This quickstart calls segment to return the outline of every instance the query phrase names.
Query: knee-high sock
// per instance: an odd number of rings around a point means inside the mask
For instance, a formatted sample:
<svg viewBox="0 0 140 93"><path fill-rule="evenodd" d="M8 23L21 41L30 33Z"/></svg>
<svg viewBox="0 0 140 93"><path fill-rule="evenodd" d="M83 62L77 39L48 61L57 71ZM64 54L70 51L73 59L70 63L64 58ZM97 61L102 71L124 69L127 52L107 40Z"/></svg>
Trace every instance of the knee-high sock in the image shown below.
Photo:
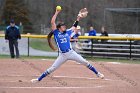
<svg viewBox="0 0 140 93"><path fill-rule="evenodd" d="M42 74L38 79L38 81L40 81L49 74L47 71L43 73Z"/></svg>
<svg viewBox="0 0 140 93"><path fill-rule="evenodd" d="M96 74L98 74L98 72L90 63L87 67Z"/></svg>

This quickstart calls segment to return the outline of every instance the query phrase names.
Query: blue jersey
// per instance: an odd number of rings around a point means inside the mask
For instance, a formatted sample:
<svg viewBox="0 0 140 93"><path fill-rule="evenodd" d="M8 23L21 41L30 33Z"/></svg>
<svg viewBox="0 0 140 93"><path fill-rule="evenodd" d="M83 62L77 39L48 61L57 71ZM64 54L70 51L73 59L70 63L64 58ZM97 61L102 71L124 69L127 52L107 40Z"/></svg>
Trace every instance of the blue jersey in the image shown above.
<svg viewBox="0 0 140 93"><path fill-rule="evenodd" d="M95 29L90 31L89 30L89 35L87 36L96 36L96 30Z"/></svg>
<svg viewBox="0 0 140 93"><path fill-rule="evenodd" d="M54 37L55 40L58 47L59 51L63 52L62 53L67 51L70 50L71 50L70 37L70 36L72 32L72 30L66 30L65 32L61 32L57 29L53 31Z"/></svg>

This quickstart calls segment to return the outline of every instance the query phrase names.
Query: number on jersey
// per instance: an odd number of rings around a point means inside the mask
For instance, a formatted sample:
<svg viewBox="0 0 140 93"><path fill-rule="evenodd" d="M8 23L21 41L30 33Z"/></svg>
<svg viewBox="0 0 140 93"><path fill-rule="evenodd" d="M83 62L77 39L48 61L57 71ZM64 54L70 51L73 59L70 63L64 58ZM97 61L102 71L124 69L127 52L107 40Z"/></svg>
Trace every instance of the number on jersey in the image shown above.
<svg viewBox="0 0 140 93"><path fill-rule="evenodd" d="M68 41L66 40L68 39L64 38L59 40L61 40L61 43L66 43Z"/></svg>

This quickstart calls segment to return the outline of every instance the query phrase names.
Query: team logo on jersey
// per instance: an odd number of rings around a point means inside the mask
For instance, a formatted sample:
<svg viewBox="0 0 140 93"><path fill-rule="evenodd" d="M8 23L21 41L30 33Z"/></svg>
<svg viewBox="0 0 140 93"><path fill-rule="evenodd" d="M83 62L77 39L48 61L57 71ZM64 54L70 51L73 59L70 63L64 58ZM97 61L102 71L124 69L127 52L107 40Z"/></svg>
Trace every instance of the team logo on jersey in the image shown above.
<svg viewBox="0 0 140 93"><path fill-rule="evenodd" d="M59 38L64 38L70 36L66 33L63 33L59 32L58 35Z"/></svg>

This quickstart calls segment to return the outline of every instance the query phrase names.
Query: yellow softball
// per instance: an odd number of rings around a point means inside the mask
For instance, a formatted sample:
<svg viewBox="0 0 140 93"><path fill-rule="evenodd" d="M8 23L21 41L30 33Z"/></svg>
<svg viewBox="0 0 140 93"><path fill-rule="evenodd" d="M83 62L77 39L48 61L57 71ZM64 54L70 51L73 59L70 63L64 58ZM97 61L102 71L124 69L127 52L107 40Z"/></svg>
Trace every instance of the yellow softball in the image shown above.
<svg viewBox="0 0 140 93"><path fill-rule="evenodd" d="M61 6L57 6L56 8L58 11L62 10Z"/></svg>

